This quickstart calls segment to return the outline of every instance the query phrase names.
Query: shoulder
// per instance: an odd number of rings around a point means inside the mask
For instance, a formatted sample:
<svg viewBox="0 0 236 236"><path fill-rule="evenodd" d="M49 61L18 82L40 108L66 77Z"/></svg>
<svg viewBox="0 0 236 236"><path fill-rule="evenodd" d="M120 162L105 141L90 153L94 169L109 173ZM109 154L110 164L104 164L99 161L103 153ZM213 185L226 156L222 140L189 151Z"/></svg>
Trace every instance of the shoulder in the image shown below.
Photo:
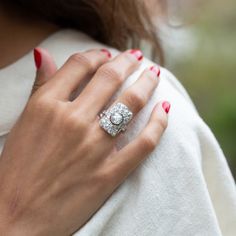
<svg viewBox="0 0 236 236"><path fill-rule="evenodd" d="M140 112L140 114L136 120L143 120L143 119L147 120L152 109L153 105L162 100L167 100L171 102L172 106L170 116L170 126L172 123L172 117L176 117L174 119L175 125L177 121L181 121L181 124L188 124L198 120L199 116L188 94L184 88L174 75L165 68L161 68L161 76L160 83L146 107ZM68 57L76 52L88 50L92 48L102 48L107 46L100 43L83 33L70 29L65 29L51 35L48 39L41 43L40 47L41 46L49 50L49 51L53 56L59 68L64 63ZM145 58L142 63L139 69L125 81L120 91L118 91L117 95L135 81L145 68L150 67L153 63L153 62ZM120 52L117 49L109 48L114 56Z"/></svg>
<svg viewBox="0 0 236 236"><path fill-rule="evenodd" d="M106 47L112 52L113 56L118 55L119 51L115 49L107 47L106 45L101 44L85 34L71 29L67 29L56 32L39 45L47 49L53 56L59 68L63 64L68 57L76 52L88 50L94 48L101 48ZM188 94L182 85L171 72L164 68L161 68L161 81L159 86L154 96L154 97L158 96L159 98L163 97L164 98L174 100L170 102L175 103L176 98L182 102L184 100L191 108L196 114L197 112L193 103L190 98ZM142 64L136 73L133 74L124 84L123 88L127 87L128 85L136 80L139 74L147 67L153 65L153 62L145 58Z"/></svg>
<svg viewBox="0 0 236 236"><path fill-rule="evenodd" d="M65 29L57 32L53 34L49 37L43 42L42 42L40 46L45 48L49 50L49 51L53 56L59 68L63 64L68 57L76 52L88 50L94 48L101 48L106 47L110 49L114 57L120 52L118 50L108 47L96 41L90 37L78 31L73 30L69 29ZM161 94L163 90L170 88L172 89L167 93L165 90L165 96L170 95L174 91L181 97L189 103L192 108L196 110L188 94L182 85L171 72L164 68L161 68L161 82L157 93ZM125 87L135 80L142 71L147 67L153 65L153 62L145 58L143 62L138 71L131 76L124 85L123 88Z"/></svg>
<svg viewBox="0 0 236 236"><path fill-rule="evenodd" d="M68 57L76 52L88 50L94 48L101 48L106 47L110 49L114 57L120 52L118 50L108 47L96 41L90 37L78 31L73 30L69 29L65 29L55 33L39 45L41 46L49 50L49 51L53 56L59 68L63 64ZM159 87L156 92L156 95L162 96L164 98L170 98L174 95L188 103L191 108L197 112L192 101L191 100L188 94L182 85L171 72L164 68L161 68L161 81ZM153 62L145 58L142 64L136 73L133 74L126 82L123 87L124 88L137 79L138 75L147 67L153 65Z"/></svg>
<svg viewBox="0 0 236 236"><path fill-rule="evenodd" d="M168 100L172 105L169 117L169 125L166 133L174 131L175 134L181 134L186 130L190 134L194 129L201 118L200 118L194 105L188 94L182 85L173 74L164 68L161 68L161 76L159 85L146 107L142 110L134 120L131 125L136 127L128 129L126 136L122 138L124 140L133 138L144 126L148 119L154 105L159 101L164 100ZM40 45L48 50L53 56L59 68L63 64L68 57L76 52L88 50L94 48L102 48L107 46L100 43L80 32L68 29L66 30L62 30L52 35ZM127 79L121 88L114 97L119 95L122 91L133 83L138 77L144 69L153 65L153 62L145 58L139 69ZM114 56L118 54L118 50L111 48L109 48Z"/></svg>
<svg viewBox="0 0 236 236"><path fill-rule="evenodd" d="M148 121L150 115L152 110L156 103L165 100L171 102L171 108L169 113L168 126L162 139L162 146L165 147L165 151L168 151L167 145L171 145L171 147L175 149L180 147L184 149L188 146L195 146L197 150L200 144L199 143L198 131L199 127L202 127L203 122L201 117L200 117L196 108L190 97L185 89L178 79L169 71L165 68L161 67L160 82L153 95L147 104L134 119L130 125L129 129L125 135L120 139L120 145L121 147L133 139L144 127ZM121 89L122 90L126 89L129 86L135 81L145 68L148 68L155 63L145 58L140 68L131 76L130 76Z"/></svg>

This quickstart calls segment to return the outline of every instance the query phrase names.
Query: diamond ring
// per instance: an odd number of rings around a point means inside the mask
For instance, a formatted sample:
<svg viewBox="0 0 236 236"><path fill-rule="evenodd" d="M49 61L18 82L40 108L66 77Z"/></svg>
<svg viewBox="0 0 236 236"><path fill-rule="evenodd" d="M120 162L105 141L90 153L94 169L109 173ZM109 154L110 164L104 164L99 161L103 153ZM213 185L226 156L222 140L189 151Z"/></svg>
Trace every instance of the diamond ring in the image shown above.
<svg viewBox="0 0 236 236"><path fill-rule="evenodd" d="M100 122L99 120L100 127L101 127L109 134L114 137L115 136L122 131L125 131L126 129L127 124L129 123L133 116L133 114L129 109L127 106L122 103L117 103L107 110L104 110L100 115Z"/></svg>

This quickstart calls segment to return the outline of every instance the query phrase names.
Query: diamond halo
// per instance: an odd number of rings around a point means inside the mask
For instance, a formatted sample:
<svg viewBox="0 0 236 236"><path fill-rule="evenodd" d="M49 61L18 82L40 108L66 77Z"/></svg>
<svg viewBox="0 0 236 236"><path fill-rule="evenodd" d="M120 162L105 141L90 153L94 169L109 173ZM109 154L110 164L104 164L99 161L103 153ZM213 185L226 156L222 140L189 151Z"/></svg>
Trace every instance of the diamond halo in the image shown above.
<svg viewBox="0 0 236 236"><path fill-rule="evenodd" d="M127 125L132 118L133 117L133 113L129 110L127 106L122 103L117 103L107 110L103 111L100 116L101 118L99 122L100 126L109 134L114 137L115 136L122 131L125 131Z"/></svg>

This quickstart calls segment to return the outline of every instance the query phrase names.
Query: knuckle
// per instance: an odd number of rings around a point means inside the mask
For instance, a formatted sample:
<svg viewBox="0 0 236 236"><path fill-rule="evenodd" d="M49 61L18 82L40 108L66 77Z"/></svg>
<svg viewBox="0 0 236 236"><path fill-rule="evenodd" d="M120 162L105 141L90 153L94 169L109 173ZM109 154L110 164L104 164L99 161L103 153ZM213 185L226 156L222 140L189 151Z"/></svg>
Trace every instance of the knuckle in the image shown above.
<svg viewBox="0 0 236 236"><path fill-rule="evenodd" d="M51 99L50 99L46 96L38 96L33 99L32 100L31 106L33 107L33 110L38 112L39 113L48 111L49 112L53 112L55 109L55 104L52 103Z"/></svg>
<svg viewBox="0 0 236 236"><path fill-rule="evenodd" d="M112 66L113 65L108 63L100 67L100 69L98 71L98 75L106 79L108 79L115 82L117 85L121 85L123 82L123 77L121 73L121 72L118 71Z"/></svg>
<svg viewBox="0 0 236 236"><path fill-rule="evenodd" d="M114 174L112 170L108 168L106 168L101 171L100 172L98 176L98 182L104 186L105 185L110 185L114 184Z"/></svg>
<svg viewBox="0 0 236 236"><path fill-rule="evenodd" d="M89 57L87 57L82 53L77 53L70 56L69 61L71 63L82 66L88 71L94 72L93 71L95 70L95 66L92 62L92 61L87 58Z"/></svg>
<svg viewBox="0 0 236 236"><path fill-rule="evenodd" d="M146 98L143 93L139 93L133 90L130 90L126 92L124 96L125 101L127 102L129 106L131 106L134 110L138 111L142 109L145 106L146 102Z"/></svg>
<svg viewBox="0 0 236 236"><path fill-rule="evenodd" d="M71 113L70 115L66 114L66 115L64 119L64 125L67 131L71 131L78 130L82 131L83 130L87 127L86 121L82 118L78 118L81 117L77 114Z"/></svg>
<svg viewBox="0 0 236 236"><path fill-rule="evenodd" d="M157 141L154 136L149 133L145 133L147 134L143 134L140 139L141 146L145 151L149 152L154 150L157 144Z"/></svg>
<svg viewBox="0 0 236 236"><path fill-rule="evenodd" d="M76 120L76 118L72 115L68 115L64 120L64 127L67 129L65 130L72 131L74 130L77 129L78 124L78 120Z"/></svg>

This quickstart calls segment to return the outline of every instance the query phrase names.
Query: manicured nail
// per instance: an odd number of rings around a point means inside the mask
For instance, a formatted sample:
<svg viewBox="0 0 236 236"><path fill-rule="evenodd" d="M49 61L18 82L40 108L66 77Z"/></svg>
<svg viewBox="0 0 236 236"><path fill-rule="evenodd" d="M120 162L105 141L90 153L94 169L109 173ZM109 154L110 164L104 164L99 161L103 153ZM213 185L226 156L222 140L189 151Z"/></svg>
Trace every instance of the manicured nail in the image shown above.
<svg viewBox="0 0 236 236"><path fill-rule="evenodd" d="M113 57L112 56L110 52L111 51L109 51L106 49L101 49L100 51L104 52L108 57L109 58Z"/></svg>
<svg viewBox="0 0 236 236"><path fill-rule="evenodd" d="M34 50L34 59L36 68L39 69L41 66L42 61L42 57L40 52L36 47Z"/></svg>
<svg viewBox="0 0 236 236"><path fill-rule="evenodd" d="M151 65L150 70L155 73L159 78L160 75L160 71L161 73L160 68L159 66L152 66Z"/></svg>
<svg viewBox="0 0 236 236"><path fill-rule="evenodd" d="M143 52L142 54L141 50L137 49L131 49L129 52L136 57L137 60L140 61L143 59Z"/></svg>
<svg viewBox="0 0 236 236"><path fill-rule="evenodd" d="M166 113L168 114L170 109L171 105L169 102L165 101L162 103L162 106Z"/></svg>

